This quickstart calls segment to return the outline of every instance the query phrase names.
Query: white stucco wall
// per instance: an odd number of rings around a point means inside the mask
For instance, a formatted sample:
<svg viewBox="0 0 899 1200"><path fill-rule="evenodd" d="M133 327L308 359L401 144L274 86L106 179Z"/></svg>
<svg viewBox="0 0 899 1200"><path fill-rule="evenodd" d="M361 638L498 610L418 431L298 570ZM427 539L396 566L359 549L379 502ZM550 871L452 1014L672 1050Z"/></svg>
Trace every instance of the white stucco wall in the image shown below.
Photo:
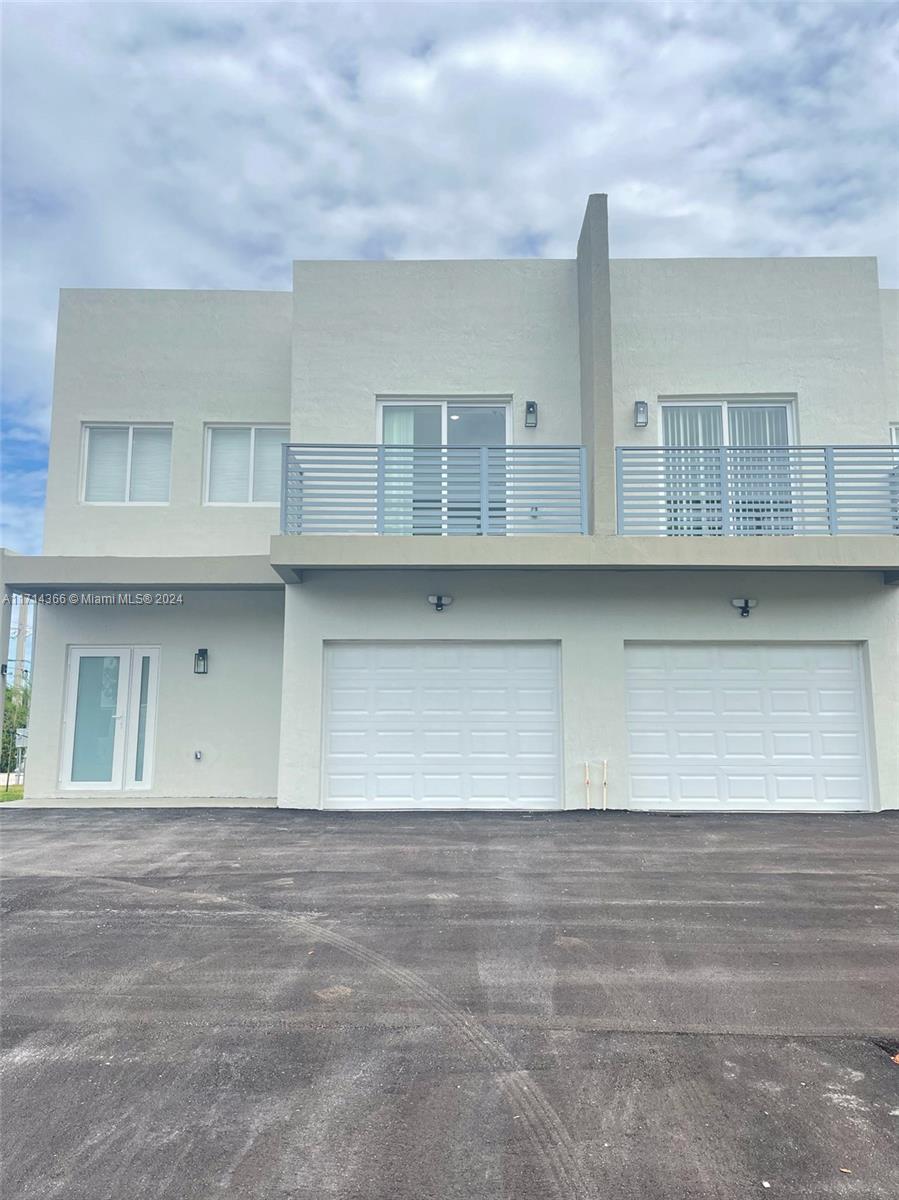
<svg viewBox="0 0 899 1200"><path fill-rule="evenodd" d="M295 440L318 442L376 442L376 397L380 395L437 396L493 395L513 397L512 442L518 444L581 443L576 262L572 260L493 260L489 261L369 262L295 262L292 425ZM529 399L539 402L538 429L524 430L524 405Z"/></svg>
<svg viewBox="0 0 899 1200"><path fill-rule="evenodd" d="M153 782L149 791L124 793L129 797L274 797L277 776L284 592L258 589L253 591L184 591L184 605L163 608L38 606L33 695L25 795L30 798L85 796L59 787L66 663L68 646L147 645L160 647L158 714ZM201 645L209 650L209 675L193 675L193 653ZM194 761L194 750L202 751L202 761Z"/></svg>
<svg viewBox="0 0 899 1200"><path fill-rule="evenodd" d="M872 770L882 807L899 807L899 610L895 588L884 587L881 574L706 572L471 572L448 574L425 572L311 573L303 584L285 589L285 683L281 717L281 765L278 794L282 806L318 807L321 790L323 643L330 640L503 639L561 640L566 808L584 807L584 761L609 760L609 805L622 808L627 798L624 642L645 640L746 641L863 641L871 682ZM749 621L741 619L729 599L746 594L759 600ZM428 593L450 593L454 604L439 615L425 602Z"/></svg>
<svg viewBox="0 0 899 1200"><path fill-rule="evenodd" d="M661 395L795 394L798 440L807 444L884 443L887 423L883 368L882 329L876 258L718 259L612 260L611 267L615 441L622 445L660 445L657 398ZM650 424L645 430L633 427L633 404L637 399L650 402Z"/></svg>
<svg viewBox="0 0 899 1200"><path fill-rule="evenodd" d="M65 290L60 299L44 548L47 554L137 555L234 554L265 553L270 535L280 527L277 507L211 507L202 505L204 424L218 422L289 423L291 297L289 293L108 290ZM173 422L171 501L168 506L91 505L80 502L82 423L101 421Z"/></svg>
<svg viewBox="0 0 899 1200"><path fill-rule="evenodd" d="M899 422L899 289L881 289L880 296L883 342L885 390L887 412L890 422Z"/></svg>
<svg viewBox="0 0 899 1200"><path fill-rule="evenodd" d="M378 395L513 395L512 439L516 444L582 442L577 265L574 259L410 262L300 262L295 265L295 293L66 290L61 294L44 552L107 555L263 554L280 518L276 507L202 505L204 428L208 422L290 422L293 439L307 441L375 441ZM658 443L658 395L795 394L799 438L806 443L885 442L890 419L899 419L899 293L877 289L875 259L614 260L611 265L614 425L605 419L586 424L620 444ZM84 422L128 420L173 422L172 501L165 507L87 505L79 501ZM649 429L634 430L631 410L635 399L650 400ZM538 430L524 430L523 408L531 398L540 406ZM612 495L597 495L597 511L611 514Z"/></svg>

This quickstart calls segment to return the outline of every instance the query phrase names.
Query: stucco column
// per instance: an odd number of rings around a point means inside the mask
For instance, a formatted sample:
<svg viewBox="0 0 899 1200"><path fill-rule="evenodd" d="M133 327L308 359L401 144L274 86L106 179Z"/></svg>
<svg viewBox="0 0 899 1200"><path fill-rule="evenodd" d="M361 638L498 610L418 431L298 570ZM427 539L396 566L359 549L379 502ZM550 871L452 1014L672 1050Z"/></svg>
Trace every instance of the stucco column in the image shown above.
<svg viewBox="0 0 899 1200"><path fill-rule="evenodd" d="M612 388L610 276L609 268L607 195L594 193L589 198L577 250L581 417L581 436L588 453L592 479L591 513L593 534L610 534L615 532L615 499Z"/></svg>

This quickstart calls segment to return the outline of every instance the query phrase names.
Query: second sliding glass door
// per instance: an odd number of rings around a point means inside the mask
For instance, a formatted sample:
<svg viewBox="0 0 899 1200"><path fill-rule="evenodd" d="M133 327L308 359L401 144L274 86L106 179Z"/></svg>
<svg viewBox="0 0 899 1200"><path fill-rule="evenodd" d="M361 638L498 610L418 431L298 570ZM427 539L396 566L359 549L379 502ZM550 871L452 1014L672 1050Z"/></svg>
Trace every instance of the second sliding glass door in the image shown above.
<svg viewBox="0 0 899 1200"><path fill-rule="evenodd" d="M662 405L662 430L664 446L672 453L665 456L667 521L669 533L701 535L728 533L791 533L791 484L789 410L786 404L710 402Z"/></svg>
<svg viewBox="0 0 899 1200"><path fill-rule="evenodd" d="M385 403L382 407L382 439L385 449L384 506L384 533L445 535L480 532L483 526L482 503L486 487L491 523L501 521L504 507L504 473L494 454L488 479L482 480L481 447L497 448L506 445L508 405L500 404L435 401L416 403Z"/></svg>

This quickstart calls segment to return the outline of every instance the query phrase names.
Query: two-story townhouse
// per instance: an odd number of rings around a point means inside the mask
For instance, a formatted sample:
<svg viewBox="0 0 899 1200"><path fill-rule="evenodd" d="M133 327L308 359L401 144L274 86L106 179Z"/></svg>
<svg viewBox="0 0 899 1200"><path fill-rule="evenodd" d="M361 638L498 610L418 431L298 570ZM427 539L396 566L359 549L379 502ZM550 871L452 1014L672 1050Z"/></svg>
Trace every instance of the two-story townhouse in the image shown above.
<svg viewBox="0 0 899 1200"><path fill-rule="evenodd" d="M650 809L668 811L867 811L899 806L899 323L899 292L880 290L874 258L609 260L605 196L592 196L572 260L296 262L292 293L63 291L60 304L44 555L3 559L7 589L39 595L27 793L31 798L256 798L298 808L435 809Z"/></svg>

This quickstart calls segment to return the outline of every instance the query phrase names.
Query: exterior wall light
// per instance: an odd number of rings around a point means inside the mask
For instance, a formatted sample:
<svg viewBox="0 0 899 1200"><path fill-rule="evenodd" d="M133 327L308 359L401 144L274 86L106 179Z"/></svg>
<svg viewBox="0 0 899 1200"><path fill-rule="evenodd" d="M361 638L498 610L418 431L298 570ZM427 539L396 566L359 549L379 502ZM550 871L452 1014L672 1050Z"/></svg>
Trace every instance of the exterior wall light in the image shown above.
<svg viewBox="0 0 899 1200"><path fill-rule="evenodd" d="M649 417L649 406L647 401L638 400L634 404L634 426L638 428L643 428L648 425Z"/></svg>
<svg viewBox="0 0 899 1200"><path fill-rule="evenodd" d="M744 618L748 618L752 609L756 607L758 603L757 599L743 598L735 598L731 600L731 605L740 611L740 616Z"/></svg>
<svg viewBox="0 0 899 1200"><path fill-rule="evenodd" d="M206 675L208 672L208 648L200 648L195 652L194 659L194 673L200 675Z"/></svg>
<svg viewBox="0 0 899 1200"><path fill-rule="evenodd" d="M428 603L434 607L436 612L441 612L453 603L453 597L449 595L444 595L432 594L427 597Z"/></svg>
<svg viewBox="0 0 899 1200"><path fill-rule="evenodd" d="M527 401L525 405L525 428L536 428L538 424L538 406L536 401Z"/></svg>

